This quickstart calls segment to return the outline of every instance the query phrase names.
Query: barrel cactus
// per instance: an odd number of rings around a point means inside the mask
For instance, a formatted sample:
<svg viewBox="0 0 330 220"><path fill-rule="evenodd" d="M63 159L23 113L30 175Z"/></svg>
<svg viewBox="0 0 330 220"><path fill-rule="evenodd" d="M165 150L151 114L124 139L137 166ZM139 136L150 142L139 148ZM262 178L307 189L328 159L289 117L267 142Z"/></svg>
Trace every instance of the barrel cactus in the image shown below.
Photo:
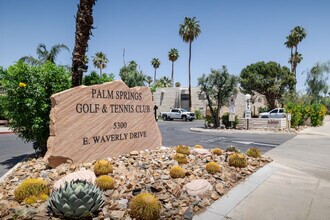
<svg viewBox="0 0 330 220"><path fill-rule="evenodd" d="M94 165L94 172L96 176L105 175L106 175L113 172L113 168L111 164L108 160L101 160L97 161Z"/></svg>
<svg viewBox="0 0 330 220"><path fill-rule="evenodd" d="M225 151L227 152L231 152L240 153L241 152L236 146L230 145L226 147Z"/></svg>
<svg viewBox="0 0 330 220"><path fill-rule="evenodd" d="M212 153L216 155L222 155L223 154L223 150L220 148L217 148L213 149Z"/></svg>
<svg viewBox="0 0 330 220"><path fill-rule="evenodd" d="M96 185L101 188L100 189L104 190L113 189L115 184L115 182L113 178L109 176L105 175L101 175L103 176L99 176L96 180Z"/></svg>
<svg viewBox="0 0 330 220"><path fill-rule="evenodd" d="M201 149L204 147L202 145L198 145L198 144L194 146L194 148Z"/></svg>
<svg viewBox="0 0 330 220"><path fill-rule="evenodd" d="M30 204L34 203L39 200L43 201L47 200L50 191L49 186L47 182L41 179L38 179L30 178L25 180L20 184L18 186L15 190L14 193L15 199L19 201L20 202L25 202L26 204Z"/></svg>
<svg viewBox="0 0 330 220"><path fill-rule="evenodd" d="M243 168L247 166L247 160L244 154L238 153L234 153L230 155L229 158L228 162L230 166L239 167L239 168Z"/></svg>
<svg viewBox="0 0 330 220"><path fill-rule="evenodd" d="M209 173L214 174L220 172L221 172L221 166L217 163L212 161L212 162L207 163L206 168L206 169Z"/></svg>
<svg viewBox="0 0 330 220"><path fill-rule="evenodd" d="M141 193L133 198L130 206L131 210L131 217L132 217L138 220L156 220L160 219L161 209L161 204L157 198L157 197L151 194L147 193Z"/></svg>
<svg viewBox="0 0 330 220"><path fill-rule="evenodd" d="M261 157L261 152L259 148L251 147L253 148L249 148L246 153L246 155L249 155L247 156L257 158Z"/></svg>
<svg viewBox="0 0 330 220"><path fill-rule="evenodd" d="M187 155L191 154L190 153L190 151L189 146L184 145L180 145L176 147L176 152L179 153Z"/></svg>
<svg viewBox="0 0 330 220"><path fill-rule="evenodd" d="M57 216L72 219L80 219L90 217L92 217L94 212L103 206L104 202L104 197L102 191L96 186L90 183L85 180L75 180L70 182L66 182L65 186L60 188L53 192L48 202L48 210L52 212Z"/></svg>
<svg viewBox="0 0 330 220"><path fill-rule="evenodd" d="M186 155L184 154L176 153L173 158L175 160L180 164L184 164L188 163L188 160Z"/></svg>
<svg viewBox="0 0 330 220"><path fill-rule="evenodd" d="M178 166L173 166L170 170L170 176L173 178L181 178L185 177L185 172L186 174L185 170L182 167Z"/></svg>

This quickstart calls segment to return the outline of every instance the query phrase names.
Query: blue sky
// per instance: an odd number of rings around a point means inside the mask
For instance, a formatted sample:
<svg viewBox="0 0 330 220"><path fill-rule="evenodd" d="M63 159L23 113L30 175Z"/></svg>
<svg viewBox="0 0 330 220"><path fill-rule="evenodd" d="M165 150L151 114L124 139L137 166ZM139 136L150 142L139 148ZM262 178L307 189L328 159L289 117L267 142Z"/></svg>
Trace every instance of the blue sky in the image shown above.
<svg viewBox="0 0 330 220"><path fill-rule="evenodd" d="M298 25L303 26L308 34L306 38L299 46L298 50L303 56L303 60L297 69L297 89L303 91L306 74L301 74L317 62L325 62L330 60L330 12L330 1L324 0L317 1L297 0L278 0L274 1L266 0L207 0L203 1L193 0L145 0L141 1L127 0L98 0L94 8L94 25L93 36L89 42L89 48L87 54L90 59L96 52L101 51L107 54L109 62L105 72L115 74L117 79L119 70L123 65L122 50L126 50L125 61L135 60L144 73L153 76L154 71L150 63L152 58L157 57L162 61L156 77L171 76L171 63L168 59L168 51L172 48L177 48L181 57L175 64L175 82L179 81L184 86L188 86L188 44L183 42L178 34L179 24L183 22L185 16L191 17L195 16L200 22L202 34L193 42L192 51L192 82L193 86L197 85L197 78L204 73L208 74L211 68L219 68L225 64L231 74L239 75L240 71L247 65L260 61L275 61L283 65L289 66L288 61L290 51L284 45L287 36L292 28ZM70 53L65 51L58 56L57 63L71 65L71 55L74 45L75 22L78 0L0 0L0 65L6 67L10 66L21 57L25 55L36 55L35 51L38 44L43 42L49 49L53 44L64 43L71 49ZM89 71L95 69L90 60Z"/></svg>

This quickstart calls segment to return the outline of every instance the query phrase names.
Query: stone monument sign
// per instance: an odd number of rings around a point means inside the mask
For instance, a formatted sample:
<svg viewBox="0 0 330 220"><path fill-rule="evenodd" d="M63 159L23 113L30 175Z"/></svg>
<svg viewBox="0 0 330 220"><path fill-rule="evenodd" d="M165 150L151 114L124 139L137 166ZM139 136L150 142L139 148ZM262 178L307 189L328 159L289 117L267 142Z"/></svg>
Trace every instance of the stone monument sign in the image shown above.
<svg viewBox="0 0 330 220"><path fill-rule="evenodd" d="M50 136L47 143L48 150L45 157L51 167L55 167L61 163L68 160L74 163L86 162L130 152L148 149L154 149L162 145L162 138L153 113L154 106L151 93L149 87L139 87L129 88L121 81L113 81L113 82L90 86L80 86L55 94L51 97L52 107L50 114Z"/></svg>

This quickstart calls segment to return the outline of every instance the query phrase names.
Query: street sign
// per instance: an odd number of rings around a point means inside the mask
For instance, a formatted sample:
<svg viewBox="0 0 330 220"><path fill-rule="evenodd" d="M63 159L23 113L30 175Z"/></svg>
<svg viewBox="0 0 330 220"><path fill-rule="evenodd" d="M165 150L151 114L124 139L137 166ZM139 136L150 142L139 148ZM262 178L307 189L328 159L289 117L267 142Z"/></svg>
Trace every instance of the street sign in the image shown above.
<svg viewBox="0 0 330 220"><path fill-rule="evenodd" d="M231 114L235 114L235 100L234 96L231 96L229 100L229 111Z"/></svg>
<svg viewBox="0 0 330 220"><path fill-rule="evenodd" d="M246 110L245 113L245 118L250 119L251 117L251 111L250 110Z"/></svg>
<svg viewBox="0 0 330 220"><path fill-rule="evenodd" d="M246 110L248 111L252 110L251 109L250 99L247 99L246 102Z"/></svg>

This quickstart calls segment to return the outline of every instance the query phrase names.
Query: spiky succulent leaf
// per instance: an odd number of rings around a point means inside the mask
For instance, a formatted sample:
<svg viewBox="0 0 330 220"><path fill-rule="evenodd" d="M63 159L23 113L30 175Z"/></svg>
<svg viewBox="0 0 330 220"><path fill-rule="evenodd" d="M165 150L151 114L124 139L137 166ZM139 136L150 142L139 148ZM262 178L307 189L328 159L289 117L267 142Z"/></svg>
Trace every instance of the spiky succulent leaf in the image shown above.
<svg viewBox="0 0 330 220"><path fill-rule="evenodd" d="M65 184L65 186L53 192L49 200L48 209L56 215L61 217L78 219L92 216L94 212L100 208L104 203L104 197L102 192L99 188L92 184L86 181L79 180L75 180ZM70 192L71 194L67 193Z"/></svg>

